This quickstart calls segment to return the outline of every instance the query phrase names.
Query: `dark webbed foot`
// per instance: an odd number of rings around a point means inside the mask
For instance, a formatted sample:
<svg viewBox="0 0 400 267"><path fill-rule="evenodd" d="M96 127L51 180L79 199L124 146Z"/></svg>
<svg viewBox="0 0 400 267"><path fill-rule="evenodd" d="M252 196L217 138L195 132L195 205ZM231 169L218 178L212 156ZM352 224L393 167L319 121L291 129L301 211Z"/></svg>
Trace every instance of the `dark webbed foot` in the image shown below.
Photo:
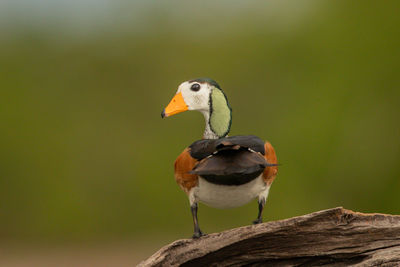
<svg viewBox="0 0 400 267"><path fill-rule="evenodd" d="M195 239L200 238L200 237L206 235L199 229L198 231L194 232L194 233L192 237L193 238Z"/></svg>
<svg viewBox="0 0 400 267"><path fill-rule="evenodd" d="M259 218L255 220L251 223L255 224L259 224L263 222L261 218Z"/></svg>

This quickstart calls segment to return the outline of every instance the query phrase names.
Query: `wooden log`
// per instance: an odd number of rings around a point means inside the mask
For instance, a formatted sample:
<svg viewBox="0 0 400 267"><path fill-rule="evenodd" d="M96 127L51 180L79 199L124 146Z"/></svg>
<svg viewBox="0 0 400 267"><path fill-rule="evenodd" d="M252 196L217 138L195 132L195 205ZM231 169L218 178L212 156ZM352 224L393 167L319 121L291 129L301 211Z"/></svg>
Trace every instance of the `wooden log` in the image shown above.
<svg viewBox="0 0 400 267"><path fill-rule="evenodd" d="M148 259L140 263L139 266L263 266L314 266L318 265L329 266L400 266L400 216L381 214L367 214L356 212L338 207L288 219L247 226L207 235L198 239L188 239L178 240L162 248Z"/></svg>

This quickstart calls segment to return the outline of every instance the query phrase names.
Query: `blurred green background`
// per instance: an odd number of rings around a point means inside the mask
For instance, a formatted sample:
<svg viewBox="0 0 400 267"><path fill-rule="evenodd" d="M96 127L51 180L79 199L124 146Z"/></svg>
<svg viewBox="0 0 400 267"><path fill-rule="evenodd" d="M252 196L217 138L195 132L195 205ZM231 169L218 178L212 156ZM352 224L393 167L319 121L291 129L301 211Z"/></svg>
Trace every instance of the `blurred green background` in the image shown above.
<svg viewBox="0 0 400 267"><path fill-rule="evenodd" d="M73 261L75 266L94 263L132 266L172 240L191 237L192 221L187 198L173 180L173 161L185 147L202 136L205 120L200 113L188 112L162 120L159 114L170 100L181 82L198 77L209 77L217 80L227 95L233 110L232 134L254 134L270 141L276 149L281 166L268 200L264 217L265 221L281 219L338 206L364 212L399 213L400 201L400 31L399 1L167 1L114 1L108 0L62 1L40 0L11 1L0 2L0 246L0 262L31 266ZM199 211L200 224L205 232L210 233L249 224L256 217L257 205L253 202L243 207L231 210L217 210L201 205ZM27 262L16 260L25 255Z"/></svg>

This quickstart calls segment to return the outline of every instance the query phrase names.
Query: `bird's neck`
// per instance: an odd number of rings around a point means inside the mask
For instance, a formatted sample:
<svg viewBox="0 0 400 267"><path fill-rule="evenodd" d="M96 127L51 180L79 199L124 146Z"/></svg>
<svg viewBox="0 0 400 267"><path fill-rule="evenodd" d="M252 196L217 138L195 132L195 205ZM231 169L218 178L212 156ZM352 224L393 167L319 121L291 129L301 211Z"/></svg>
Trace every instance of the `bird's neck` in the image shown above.
<svg viewBox="0 0 400 267"><path fill-rule="evenodd" d="M203 137L205 139L216 139L224 137L229 133L231 125L232 111L230 107L227 99L222 90L215 88L210 92L209 105L208 110L202 111L206 122L206 126Z"/></svg>
<svg viewBox="0 0 400 267"><path fill-rule="evenodd" d="M208 111L207 112L203 112L203 113L205 120L205 128L203 136L203 139L217 139L221 138L212 130L210 123L210 115Z"/></svg>
<svg viewBox="0 0 400 267"><path fill-rule="evenodd" d="M220 113L218 119L212 118L213 114L212 113L211 115L209 111L205 112L202 112L204 116L205 120L205 128L203 136L203 139L218 139L226 136L229 132L231 124L231 113L230 109L226 111L220 111L216 110ZM222 115L221 117L221 112L226 112L229 114ZM214 109L213 112L216 112Z"/></svg>

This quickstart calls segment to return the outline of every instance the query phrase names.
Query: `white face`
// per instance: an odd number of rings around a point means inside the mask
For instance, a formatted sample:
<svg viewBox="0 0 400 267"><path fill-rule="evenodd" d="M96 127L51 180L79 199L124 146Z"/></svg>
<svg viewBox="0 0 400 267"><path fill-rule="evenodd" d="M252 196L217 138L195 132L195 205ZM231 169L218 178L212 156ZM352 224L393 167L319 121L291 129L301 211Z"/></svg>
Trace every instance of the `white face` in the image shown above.
<svg viewBox="0 0 400 267"><path fill-rule="evenodd" d="M181 92L184 100L189 110L197 110L203 112L209 112L209 100L212 87L207 83L192 82L186 81L181 84L178 88L177 93Z"/></svg>

